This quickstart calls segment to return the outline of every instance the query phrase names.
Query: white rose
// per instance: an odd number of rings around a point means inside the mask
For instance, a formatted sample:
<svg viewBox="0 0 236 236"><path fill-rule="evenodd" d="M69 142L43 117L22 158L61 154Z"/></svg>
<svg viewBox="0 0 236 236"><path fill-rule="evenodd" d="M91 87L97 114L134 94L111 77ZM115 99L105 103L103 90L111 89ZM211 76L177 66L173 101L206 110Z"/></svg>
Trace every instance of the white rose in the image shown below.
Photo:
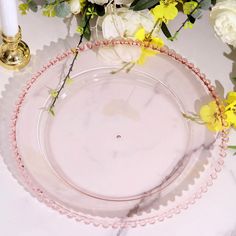
<svg viewBox="0 0 236 236"><path fill-rule="evenodd" d="M108 3L109 0L88 0L89 2L94 3L99 5L103 5L107 3Z"/></svg>
<svg viewBox="0 0 236 236"><path fill-rule="evenodd" d="M211 22L217 35L222 39L222 41L226 43L231 45L236 48L236 1L234 0L226 0L224 1L219 1L212 9L210 16Z"/></svg>
<svg viewBox="0 0 236 236"><path fill-rule="evenodd" d="M117 10L115 14L110 14L104 17L102 24L102 29L103 37L107 39L122 37L133 38L135 34L141 26L142 27L144 28L146 32L150 32L153 28L155 23L152 14L147 10L145 10L137 12L130 10L126 8L121 8Z"/></svg>
<svg viewBox="0 0 236 236"><path fill-rule="evenodd" d="M126 5L130 4L134 1L132 0L114 0L114 3L118 5L122 5L120 4Z"/></svg>
<svg viewBox="0 0 236 236"><path fill-rule="evenodd" d="M124 22L122 18L120 16L113 14L112 14L105 16L105 17L102 23L102 29L103 37L106 39L108 39L122 37L124 36L125 28Z"/></svg>
<svg viewBox="0 0 236 236"><path fill-rule="evenodd" d="M125 23L126 31L125 33L127 37L133 37L137 30L141 27L143 27L144 28L146 32L150 32L153 28L155 23L153 15L148 11L150 10L144 10L136 12L125 8L120 14Z"/></svg>
<svg viewBox="0 0 236 236"><path fill-rule="evenodd" d="M116 45L114 48L114 49L116 53L121 59L124 62L135 62L140 58L141 52L142 51L140 47L137 46L137 47L125 45Z"/></svg>
<svg viewBox="0 0 236 236"><path fill-rule="evenodd" d="M141 54L141 48L139 47L134 47L126 45L116 45L112 47L106 46L108 47L103 47L99 48L98 52L98 56L104 61L108 64L119 65L123 63L136 62L139 58Z"/></svg>
<svg viewBox="0 0 236 236"><path fill-rule="evenodd" d="M81 7L80 0L71 0L69 3L71 12L74 14L76 14L80 13L81 9Z"/></svg>

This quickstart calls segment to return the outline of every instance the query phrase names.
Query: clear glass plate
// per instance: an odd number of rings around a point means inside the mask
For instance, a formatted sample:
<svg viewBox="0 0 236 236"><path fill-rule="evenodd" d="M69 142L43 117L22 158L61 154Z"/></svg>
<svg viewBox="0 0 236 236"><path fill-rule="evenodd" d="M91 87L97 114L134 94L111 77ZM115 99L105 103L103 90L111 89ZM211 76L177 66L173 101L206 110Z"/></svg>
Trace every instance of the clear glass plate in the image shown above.
<svg viewBox="0 0 236 236"><path fill-rule="evenodd" d="M89 43L79 48L79 56L75 64L72 74L73 83L65 87L56 104L54 117L44 110L50 103L49 88L56 88L67 71L73 56L72 51L68 51L52 60L39 71L26 85L19 97L11 124L11 141L21 181L32 194L61 213L78 220L106 227L135 226L164 220L184 210L205 192L223 164L227 135L226 130L217 135L207 130L205 126L190 121L183 117L183 113L198 113L201 106L212 100L220 101L214 89L199 70L175 52L166 48L161 49L157 55L151 58L142 66L136 66L128 73L124 71L112 73L120 68L120 65L105 62L97 57L97 51L103 47L113 48L121 45L126 48L152 47L138 42L123 41L108 41Z"/></svg>

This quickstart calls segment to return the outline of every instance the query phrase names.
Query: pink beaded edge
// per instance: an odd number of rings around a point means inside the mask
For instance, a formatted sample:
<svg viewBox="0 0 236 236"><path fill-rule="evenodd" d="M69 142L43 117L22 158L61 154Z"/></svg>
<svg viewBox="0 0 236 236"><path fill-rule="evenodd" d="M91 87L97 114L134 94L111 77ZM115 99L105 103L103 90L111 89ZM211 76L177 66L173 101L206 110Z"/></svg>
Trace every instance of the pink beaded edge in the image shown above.
<svg viewBox="0 0 236 236"><path fill-rule="evenodd" d="M206 181L200 187L189 199L165 212L154 216L137 219L104 218L96 217L72 211L64 207L60 204L50 198L46 192L41 190L37 185L30 177L26 170L17 146L16 135L16 128L18 116L26 95L33 84L46 70L73 54L73 50L69 50L51 60L28 81L18 97L11 121L10 129L11 129L10 135L11 143L19 171L30 193L32 193L39 201L43 202L48 206L56 210L61 214L67 215L68 218L73 218L77 221L81 221L87 224L92 224L95 226L102 226L106 228L110 227L117 228L143 226L147 224L153 224L157 222L161 222L166 219L171 217L176 214L179 214L182 210L187 209L190 205L195 203L197 199L200 199L204 193L208 191L208 187L213 184L213 180L217 178L217 175L222 169L226 155L225 151L227 147L228 137L228 132L225 128L221 133L221 140L219 156L220 156L216 162L213 170ZM194 66L194 64L190 63L184 58L173 50L169 50L167 47L159 48L151 44L138 41L128 40L106 40L102 41L97 41L93 43L90 42L80 46L76 49L80 52L100 46L117 45L133 45L152 49L169 56L186 66L189 69L203 82L216 102L221 113L221 117L223 126L226 127L227 125L223 117L222 110L220 106L221 102L214 88L204 74L202 74L198 68Z"/></svg>

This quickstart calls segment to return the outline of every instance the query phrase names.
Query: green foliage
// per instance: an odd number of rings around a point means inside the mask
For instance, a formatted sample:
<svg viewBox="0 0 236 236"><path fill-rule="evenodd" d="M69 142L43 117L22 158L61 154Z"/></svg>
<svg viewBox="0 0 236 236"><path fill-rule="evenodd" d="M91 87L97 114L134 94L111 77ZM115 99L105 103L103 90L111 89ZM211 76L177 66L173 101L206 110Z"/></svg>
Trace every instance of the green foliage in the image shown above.
<svg viewBox="0 0 236 236"><path fill-rule="evenodd" d="M210 0L206 0L202 1L199 5L199 9L200 8L204 10L206 10L210 9L211 5L212 5L212 1Z"/></svg>
<svg viewBox="0 0 236 236"><path fill-rule="evenodd" d="M55 6L53 5L47 5L43 10L43 15L49 17L55 17L56 15Z"/></svg>
<svg viewBox="0 0 236 236"><path fill-rule="evenodd" d="M195 19L199 19L202 15L202 11L199 9L198 9L194 11L195 12L191 14Z"/></svg>
<svg viewBox="0 0 236 236"><path fill-rule="evenodd" d="M94 6L94 10L95 10L98 16L102 16L105 15L105 7L100 5L95 4Z"/></svg>
<svg viewBox="0 0 236 236"><path fill-rule="evenodd" d="M214 5L215 5L217 0L211 0L211 4Z"/></svg>
<svg viewBox="0 0 236 236"><path fill-rule="evenodd" d="M21 3L21 5L20 3L18 7L20 11L20 12L22 15L26 15L29 9L29 4L27 3Z"/></svg>
<svg viewBox="0 0 236 236"><path fill-rule="evenodd" d="M87 9L86 13L84 13L88 16L91 16L91 20L92 19L99 14L97 13L94 6L89 6Z"/></svg>
<svg viewBox="0 0 236 236"><path fill-rule="evenodd" d="M187 18L188 16L188 21L192 23L193 24L194 24L196 20L192 15L188 15Z"/></svg>
<svg viewBox="0 0 236 236"><path fill-rule="evenodd" d="M163 22L161 26L161 29L163 33L166 37L168 39L172 41L173 41L172 36L166 24Z"/></svg>
<svg viewBox="0 0 236 236"><path fill-rule="evenodd" d="M34 11L32 12L37 12L38 8L38 5L34 2L36 1L31 1L33 0L29 1L28 5L29 5L30 10Z"/></svg>
<svg viewBox="0 0 236 236"><path fill-rule="evenodd" d="M151 8L158 4L161 1L159 0L134 0L130 7L132 10L137 11L138 11Z"/></svg>
<svg viewBox="0 0 236 236"><path fill-rule="evenodd" d="M35 2L34 0L27 0L26 3L23 3L19 4L18 9L19 7L20 12L22 15L26 15L30 9L31 10L34 12L37 12L38 8L38 6Z"/></svg>
<svg viewBox="0 0 236 236"><path fill-rule="evenodd" d="M69 15L70 13L70 8L68 2L62 2L60 3L55 5L55 9L54 7L56 14L56 16L63 18Z"/></svg>
<svg viewBox="0 0 236 236"><path fill-rule="evenodd" d="M86 24L89 18L92 18L96 13L95 8L92 4L88 6L83 15L79 26L78 25L77 32L80 32L78 33L83 34L86 39L89 40L90 40L91 36L90 24L88 22L87 26ZM86 29L85 27L86 25Z"/></svg>
<svg viewBox="0 0 236 236"><path fill-rule="evenodd" d="M83 34L84 31L82 26L78 26L76 30L76 33L77 31L80 35Z"/></svg>
<svg viewBox="0 0 236 236"><path fill-rule="evenodd" d="M46 0L46 3L49 4L53 4L57 1L55 0Z"/></svg>
<svg viewBox="0 0 236 236"><path fill-rule="evenodd" d="M55 112L53 108L52 107L48 110L49 112L52 116L55 116Z"/></svg>

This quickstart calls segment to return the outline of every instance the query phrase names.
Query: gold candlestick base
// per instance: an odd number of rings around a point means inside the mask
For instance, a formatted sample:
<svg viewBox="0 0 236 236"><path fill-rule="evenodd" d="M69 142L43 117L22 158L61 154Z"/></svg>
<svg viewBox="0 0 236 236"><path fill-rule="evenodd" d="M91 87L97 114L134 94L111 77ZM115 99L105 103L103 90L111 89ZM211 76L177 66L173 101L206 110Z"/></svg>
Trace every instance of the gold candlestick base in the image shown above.
<svg viewBox="0 0 236 236"><path fill-rule="evenodd" d="M27 44L20 39L22 39L21 30L19 26L19 30L18 32L15 36L11 37L5 36L7 35L2 34L3 39L3 43L0 47L0 64L5 68L12 70L19 70L26 66L29 63L30 59L30 52L29 48Z"/></svg>

